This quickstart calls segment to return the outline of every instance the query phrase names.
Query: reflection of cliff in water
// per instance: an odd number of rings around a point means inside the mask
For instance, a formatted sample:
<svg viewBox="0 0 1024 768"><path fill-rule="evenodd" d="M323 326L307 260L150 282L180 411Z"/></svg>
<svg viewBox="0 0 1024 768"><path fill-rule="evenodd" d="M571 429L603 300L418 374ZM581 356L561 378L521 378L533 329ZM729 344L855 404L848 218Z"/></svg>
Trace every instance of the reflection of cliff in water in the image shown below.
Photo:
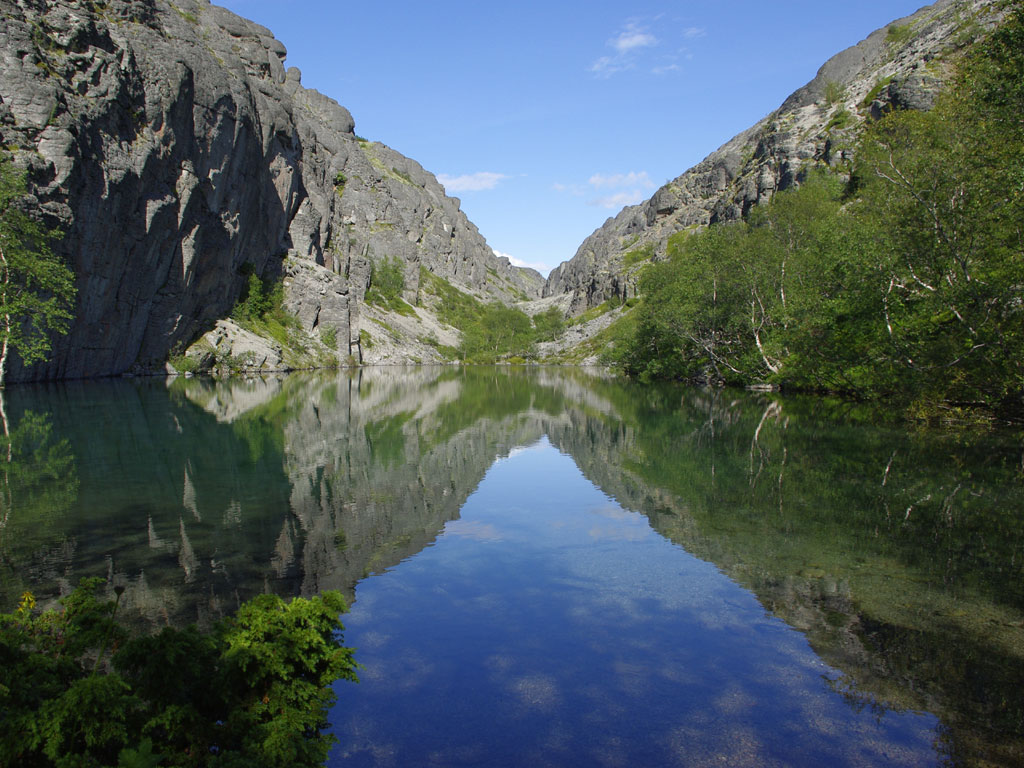
<svg viewBox="0 0 1024 768"><path fill-rule="evenodd" d="M945 725L943 748L953 764L1021 764L1024 760L1024 504L1021 457L992 435L914 432L876 424L845 407L818 400L778 399L718 392L641 389L595 384L616 406L619 419L584 419L565 430L550 429L552 442L573 457L587 477L624 506L647 515L655 529L754 592L766 608L805 634L817 653L843 675L830 683L855 706L934 711Z"/></svg>
<svg viewBox="0 0 1024 768"><path fill-rule="evenodd" d="M1024 482L1020 455L989 434L913 432L872 422L874 417L829 402L637 385L573 369L371 368L340 375L296 375L274 380L73 383L12 391L7 410L16 425L29 409L44 413L75 459L77 481L53 486L52 502L15 506L0 539L0 588L7 607L26 586L50 598L89 574L126 584L127 607L150 623L208 621L262 590L291 596L338 588L351 597L357 581L431 545L498 457L547 435L597 485L628 509L645 514L655 529L752 591L766 608L805 634L817 653L842 676L829 682L856 706L927 710L939 715L947 728L945 748L954 764L1024 764Z"/></svg>
<svg viewBox="0 0 1024 768"><path fill-rule="evenodd" d="M44 539L25 537L14 531L4 544L5 604L20 588L30 588L45 599L67 591L84 576L103 576L126 585L125 604L155 623L200 619L229 610L237 603L235 585L262 584L261 552L269 549L288 490L279 452L252 453L229 429L209 429L213 419L152 381L101 381L19 388L10 392L12 419L19 420L26 409L47 412L55 434L66 440L75 461L79 482L77 492L57 519L51 520ZM21 531L34 528L34 520L16 520ZM252 488L251 477L261 477L260 489ZM243 525L247 535L236 535Z"/></svg>
<svg viewBox="0 0 1024 768"><path fill-rule="evenodd" d="M537 421L529 416L533 394L527 386L506 387L503 395L489 390L484 409L473 408L473 393L481 390L481 373L442 369L403 369L371 368L340 378L288 378L283 393L238 421L280 418L285 450L284 469L291 488L288 519L283 521L274 548L274 567L283 571L295 566L302 575L297 593L310 594L326 589L339 589L351 595L356 582L369 573L382 570L432 544L446 522L457 518L462 505L494 461L515 446L541 437ZM280 406L289 412L271 416Z"/></svg>
<svg viewBox="0 0 1024 768"><path fill-rule="evenodd" d="M44 600L67 591L83 576L100 575L127 587L122 606L150 624L201 622L232 611L242 601L267 589L287 596L338 588L351 597L356 581L427 547L459 509L495 459L516 446L538 440L543 431L534 409L561 412L561 395L524 379L485 369L372 368L345 375L295 375L279 379L218 381L178 378L164 387L153 381L82 382L20 391L19 408L42 407L52 415L54 433L66 436L82 479L76 495L42 536L15 535L17 524L6 530L2 548L4 604L12 603L23 588L31 588ZM19 531L32 528L26 518Z"/></svg>

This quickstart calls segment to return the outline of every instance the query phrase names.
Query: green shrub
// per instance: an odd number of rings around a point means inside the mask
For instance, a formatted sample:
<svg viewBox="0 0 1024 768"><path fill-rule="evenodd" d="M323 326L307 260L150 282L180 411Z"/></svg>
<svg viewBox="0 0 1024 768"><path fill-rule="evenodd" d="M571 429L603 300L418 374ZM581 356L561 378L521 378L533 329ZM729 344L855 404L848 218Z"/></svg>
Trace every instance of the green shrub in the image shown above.
<svg viewBox="0 0 1024 768"><path fill-rule="evenodd" d="M402 293L405 288L404 264L398 258L387 258L375 261L371 264L370 283L364 298L369 303L404 314L414 313L407 303L402 300Z"/></svg>
<svg viewBox="0 0 1024 768"><path fill-rule="evenodd" d="M861 398L887 398L919 415L944 409L979 408L1009 420L1024 420L1024 335L1021 320L1020 221L1024 220L1024 195L1020 159L1024 154L1019 115L1024 114L1024 10L1017 6L997 29L966 52L951 90L940 95L932 111L897 110L866 126L856 144L851 181L815 172L798 188L777 193L768 205L755 207L746 221L713 225L696 236L669 238L668 261L652 265L644 273L633 333L618 348L620 365L640 377L712 380L738 384L771 383L794 389L839 392ZM839 108L829 127L847 126L853 116ZM888 33L892 41L909 39L911 28L895 26Z"/></svg>
<svg viewBox="0 0 1024 768"><path fill-rule="evenodd" d="M890 76L877 79L871 90L867 93L862 101L860 106L865 109L869 107L878 97L883 89L893 81L894 76Z"/></svg>
<svg viewBox="0 0 1024 768"><path fill-rule="evenodd" d="M841 83L834 81L828 81L825 86L824 96L826 105L831 106L842 101L846 95L846 89Z"/></svg>
<svg viewBox="0 0 1024 768"><path fill-rule="evenodd" d="M853 116L851 112L844 107L842 107L834 114L826 126L826 131L837 130L843 130L849 127L853 122Z"/></svg>
<svg viewBox="0 0 1024 768"><path fill-rule="evenodd" d="M421 267L421 289L425 294L438 297L435 307L439 320L461 331L462 339L457 356L465 361L475 363L490 363L515 355L526 356L535 341L534 325L530 318L522 311L496 302L486 305L452 285L442 278ZM442 354L448 354L442 347Z"/></svg>
<svg viewBox="0 0 1024 768"><path fill-rule="evenodd" d="M118 622L117 611L123 589L115 588L115 601L102 601L95 595L105 580L88 579L61 601L62 609L37 613L32 595L27 592L14 612L0 615L0 699L0 764L42 766L208 766L243 765L273 768L322 765L335 736L324 734L327 711L336 698L331 686L338 680L356 680L353 650L343 647L339 615L347 609L343 597L335 592L289 602L265 593L242 605L234 617L221 621L206 635L193 626L183 630L166 627L158 635L134 637Z"/></svg>
<svg viewBox="0 0 1024 768"><path fill-rule="evenodd" d="M898 25L894 24L887 28L886 42L894 46L902 46L914 36L914 30L911 24Z"/></svg>
<svg viewBox="0 0 1024 768"><path fill-rule="evenodd" d="M561 335L565 327L565 320L561 311L557 307L552 307L547 310L534 316L533 322L536 332L537 341L551 341Z"/></svg>
<svg viewBox="0 0 1024 768"><path fill-rule="evenodd" d="M654 243L648 243L640 248L634 249L623 254L623 264L627 268L646 261L650 261L654 255Z"/></svg>
<svg viewBox="0 0 1024 768"><path fill-rule="evenodd" d="M391 170L395 177L407 184L412 186L416 186L416 185L409 173L405 171L399 170L398 168L392 167Z"/></svg>
<svg viewBox="0 0 1024 768"><path fill-rule="evenodd" d="M255 271L249 271L247 281L239 300L232 312L232 318L241 324L265 319L272 311L276 309L275 304L280 304L283 299L283 284L280 290L280 296L276 295L277 286L263 281Z"/></svg>
<svg viewBox="0 0 1024 768"><path fill-rule="evenodd" d="M198 361L183 354L172 355L168 360L169 364L177 371L181 373L195 373L199 367Z"/></svg>
<svg viewBox="0 0 1024 768"><path fill-rule="evenodd" d="M601 316L621 306L623 302L620 296L613 296L595 307L592 307L570 321L570 325L581 325L596 319Z"/></svg>

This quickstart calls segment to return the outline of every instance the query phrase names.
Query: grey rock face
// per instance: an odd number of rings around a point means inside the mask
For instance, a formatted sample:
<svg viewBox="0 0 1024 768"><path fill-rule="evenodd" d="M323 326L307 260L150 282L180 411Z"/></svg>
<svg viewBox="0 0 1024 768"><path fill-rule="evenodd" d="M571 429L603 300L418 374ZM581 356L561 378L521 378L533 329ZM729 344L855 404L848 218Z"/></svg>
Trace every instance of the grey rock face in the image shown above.
<svg viewBox="0 0 1024 768"><path fill-rule="evenodd" d="M851 159L849 146L858 125L893 108L929 109L942 86L944 70L940 56L962 44L958 37L993 25L1000 12L992 0L943 0L895 22L826 62L812 81L791 95L777 110L712 153L707 158L658 190L647 202L625 208L582 242L575 256L551 272L543 296L570 295L570 312L576 315L611 298L626 299L637 294L640 268L645 261L665 258L668 238L679 231L695 230L715 222L741 219L755 206L769 201L775 193L799 184L812 166L845 167ZM911 34L890 34L890 28ZM834 122L844 109L846 119Z"/></svg>
<svg viewBox="0 0 1024 768"><path fill-rule="evenodd" d="M188 355L197 361L200 371L210 371L222 360L232 359L249 371L278 371L284 367L284 356L280 346L240 327L232 320L218 320L213 330L204 335L199 343L190 348Z"/></svg>
<svg viewBox="0 0 1024 768"><path fill-rule="evenodd" d="M155 366L229 313L251 269L267 278L284 274L287 254L331 272L330 289L321 294L324 280L292 280L288 298L310 326L332 323L340 340L358 339L359 309L374 258L395 257L407 264L408 289L415 291L421 265L480 295L505 300L538 296L543 280L498 258L432 175L388 147L356 139L351 113L331 99L301 86L299 70L284 68L285 49L269 30L201 0L111 0L102 4L83 0L0 0L0 143L28 173L43 217L66 233L58 249L75 268L79 293L74 326L68 336L57 339L51 361L28 369L12 366L10 380L87 377Z"/></svg>

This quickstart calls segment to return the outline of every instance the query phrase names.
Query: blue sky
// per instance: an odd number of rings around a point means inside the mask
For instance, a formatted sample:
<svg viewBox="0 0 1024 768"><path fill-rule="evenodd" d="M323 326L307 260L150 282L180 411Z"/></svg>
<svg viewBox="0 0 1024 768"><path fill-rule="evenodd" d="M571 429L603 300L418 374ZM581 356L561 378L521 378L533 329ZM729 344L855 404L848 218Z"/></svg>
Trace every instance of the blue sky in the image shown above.
<svg viewBox="0 0 1024 768"><path fill-rule="evenodd" d="M583 239L627 204L637 203L780 105L788 95L811 79L827 58L924 4L919 0L774 0L676 0L617 2L608 0L493 3L485 0L381 3L328 0L222 0L220 4L271 29L288 50L286 65L301 68L303 84L336 99L353 113L357 135L387 144L435 173L495 250L545 273L573 255Z"/></svg>

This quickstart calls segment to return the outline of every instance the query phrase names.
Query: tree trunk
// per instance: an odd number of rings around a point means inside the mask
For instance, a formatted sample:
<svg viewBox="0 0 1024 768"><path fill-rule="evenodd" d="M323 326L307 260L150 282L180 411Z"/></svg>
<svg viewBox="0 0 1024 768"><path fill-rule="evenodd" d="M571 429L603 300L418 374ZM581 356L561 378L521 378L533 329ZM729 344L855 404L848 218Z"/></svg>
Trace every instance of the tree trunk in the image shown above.
<svg viewBox="0 0 1024 768"><path fill-rule="evenodd" d="M1 244L0 247L0 271L2 275L0 279L0 304L4 309L2 333L2 350L0 350L0 390L5 386L6 369L11 331L11 318L7 306L9 278L9 272L8 263ZM5 433L6 435L6 415L4 419Z"/></svg>

